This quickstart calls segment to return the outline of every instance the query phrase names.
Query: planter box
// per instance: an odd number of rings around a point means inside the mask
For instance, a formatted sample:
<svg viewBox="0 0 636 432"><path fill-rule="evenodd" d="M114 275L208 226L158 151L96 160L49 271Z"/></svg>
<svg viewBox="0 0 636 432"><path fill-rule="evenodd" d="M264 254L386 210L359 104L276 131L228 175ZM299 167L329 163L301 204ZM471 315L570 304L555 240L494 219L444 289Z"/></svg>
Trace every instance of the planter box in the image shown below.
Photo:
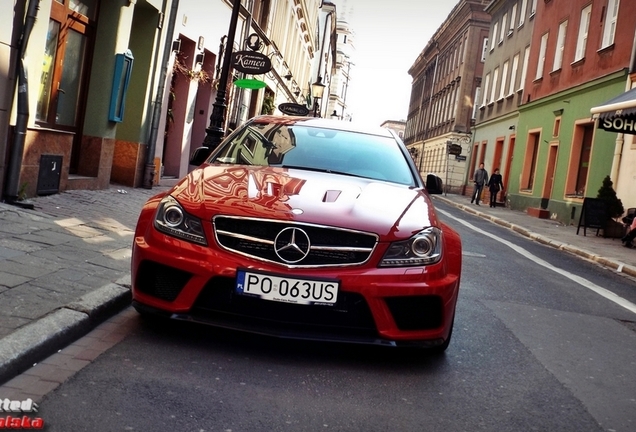
<svg viewBox="0 0 636 432"><path fill-rule="evenodd" d="M612 219L607 221L607 222L603 231L603 237L610 238L622 238L625 234L625 225Z"/></svg>

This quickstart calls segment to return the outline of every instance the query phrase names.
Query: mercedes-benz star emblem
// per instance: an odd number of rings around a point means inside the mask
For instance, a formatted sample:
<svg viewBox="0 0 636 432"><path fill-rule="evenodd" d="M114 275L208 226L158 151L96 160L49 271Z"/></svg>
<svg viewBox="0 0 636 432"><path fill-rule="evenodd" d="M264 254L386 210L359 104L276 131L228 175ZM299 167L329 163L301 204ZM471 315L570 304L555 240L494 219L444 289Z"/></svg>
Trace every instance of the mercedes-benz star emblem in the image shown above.
<svg viewBox="0 0 636 432"><path fill-rule="evenodd" d="M275 254L284 262L290 264L298 263L308 255L310 250L310 241L306 232L301 229L294 227L287 227L280 231L276 237L274 243Z"/></svg>

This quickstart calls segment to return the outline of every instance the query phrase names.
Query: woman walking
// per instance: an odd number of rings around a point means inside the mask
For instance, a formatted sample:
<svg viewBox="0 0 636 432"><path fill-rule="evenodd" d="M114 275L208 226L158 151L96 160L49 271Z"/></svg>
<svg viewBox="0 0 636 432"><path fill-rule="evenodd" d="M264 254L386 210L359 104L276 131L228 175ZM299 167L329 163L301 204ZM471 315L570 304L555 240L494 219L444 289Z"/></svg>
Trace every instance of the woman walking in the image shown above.
<svg viewBox="0 0 636 432"><path fill-rule="evenodd" d="M497 168L495 170L488 183L488 187L490 192L490 207L492 208L496 207L496 197L500 190L503 190L502 176Z"/></svg>

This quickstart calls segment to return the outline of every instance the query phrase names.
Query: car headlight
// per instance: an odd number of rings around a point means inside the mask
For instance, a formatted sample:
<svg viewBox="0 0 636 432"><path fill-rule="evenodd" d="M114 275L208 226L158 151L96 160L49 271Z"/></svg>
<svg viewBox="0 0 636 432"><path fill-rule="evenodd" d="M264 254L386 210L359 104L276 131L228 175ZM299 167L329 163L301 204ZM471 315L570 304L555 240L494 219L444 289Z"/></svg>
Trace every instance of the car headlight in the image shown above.
<svg viewBox="0 0 636 432"><path fill-rule="evenodd" d="M441 240L441 230L434 227L428 227L407 240L392 243L389 247L379 265L381 267L390 267L413 266L429 265L438 262L441 258L442 241Z"/></svg>
<svg viewBox="0 0 636 432"><path fill-rule="evenodd" d="M191 242L206 246L207 242L200 219L186 213L176 199L171 196L166 196L159 205L155 216L154 225L157 230L166 234Z"/></svg>

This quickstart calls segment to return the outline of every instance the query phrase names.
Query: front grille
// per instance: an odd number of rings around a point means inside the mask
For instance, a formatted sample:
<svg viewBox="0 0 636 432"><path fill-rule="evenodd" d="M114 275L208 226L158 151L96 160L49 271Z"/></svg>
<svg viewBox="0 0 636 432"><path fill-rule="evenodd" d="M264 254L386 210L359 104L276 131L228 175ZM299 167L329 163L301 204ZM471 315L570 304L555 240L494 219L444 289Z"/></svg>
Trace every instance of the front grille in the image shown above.
<svg viewBox="0 0 636 432"><path fill-rule="evenodd" d="M174 301L189 280L190 280L191 274L174 268L150 261L143 261L140 265L136 277L136 288L140 291L166 301Z"/></svg>
<svg viewBox="0 0 636 432"><path fill-rule="evenodd" d="M236 282L234 278L216 277L208 282L200 294L190 312L193 317L213 320L217 322L239 323L264 332L285 333L292 332L328 336L333 339L356 337L377 338L377 330L370 310L364 298L358 293L339 292L337 304L329 306L289 304L236 294L234 290Z"/></svg>
<svg viewBox="0 0 636 432"><path fill-rule="evenodd" d="M220 216L213 219L217 242L225 249L256 259L282 264L291 267L345 266L362 264L369 259L378 240L378 235L339 228L290 222ZM286 248L292 242L294 247Z"/></svg>
<svg viewBox="0 0 636 432"><path fill-rule="evenodd" d="M421 330L434 329L442 326L442 319L443 311L441 298L437 296L406 296L402 297L390 297L385 299L387 305L392 315L397 326L401 330Z"/></svg>

